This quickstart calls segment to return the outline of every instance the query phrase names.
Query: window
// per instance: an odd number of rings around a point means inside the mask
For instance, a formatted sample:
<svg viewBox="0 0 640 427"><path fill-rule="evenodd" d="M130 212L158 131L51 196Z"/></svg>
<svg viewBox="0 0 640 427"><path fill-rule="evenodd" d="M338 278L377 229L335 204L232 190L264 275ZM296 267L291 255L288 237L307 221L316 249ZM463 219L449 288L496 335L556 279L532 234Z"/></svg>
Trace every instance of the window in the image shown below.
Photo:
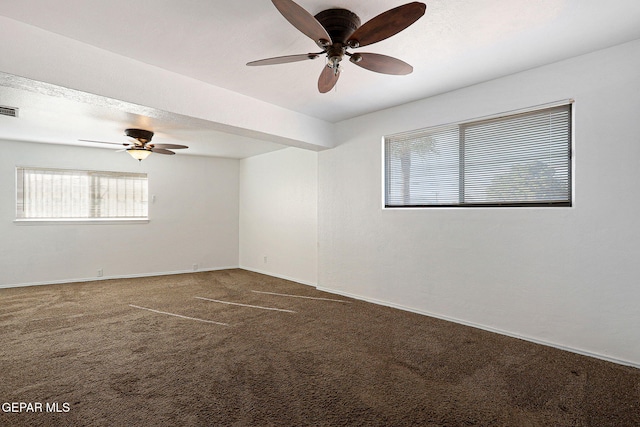
<svg viewBox="0 0 640 427"><path fill-rule="evenodd" d="M571 206L571 114L571 103L560 106L483 120L421 130L385 137L385 207L478 206Z"/></svg>
<svg viewBox="0 0 640 427"><path fill-rule="evenodd" d="M148 219L148 190L147 175L143 173L132 173L97 171L88 171L30 168L18 167L16 179L16 220L94 220L117 219Z"/></svg>

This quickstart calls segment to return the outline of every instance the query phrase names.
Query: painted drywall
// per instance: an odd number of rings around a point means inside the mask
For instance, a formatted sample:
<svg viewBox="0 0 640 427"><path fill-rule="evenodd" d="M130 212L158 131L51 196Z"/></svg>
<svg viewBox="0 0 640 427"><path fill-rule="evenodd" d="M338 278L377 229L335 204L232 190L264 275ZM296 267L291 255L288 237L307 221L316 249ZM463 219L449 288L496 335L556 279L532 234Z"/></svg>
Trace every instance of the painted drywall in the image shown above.
<svg viewBox="0 0 640 427"><path fill-rule="evenodd" d="M199 271L233 267L238 266L238 160L182 155L169 156L153 155L142 162L137 162L125 153L111 150L11 141L0 141L2 152L0 159L0 286L23 285L97 279L98 270L102 268L104 278L192 271L195 263ZM150 222L143 224L58 224L20 225L15 223L15 166L51 167L55 168L147 172L149 182L149 194L156 197L149 207Z"/></svg>
<svg viewBox="0 0 640 427"><path fill-rule="evenodd" d="M640 245L640 199L635 196L640 177L640 40L619 46L339 123L336 148L319 153L319 288L453 320L597 356L640 366L640 309ZM570 208L452 208L389 210L382 209L382 135L461 121L571 98L575 100L574 206Z"/></svg>
<svg viewBox="0 0 640 427"><path fill-rule="evenodd" d="M240 266L246 269L260 272L315 286L317 282L317 153L296 148L288 148L281 150L240 160Z"/></svg>
<svg viewBox="0 0 640 427"><path fill-rule="evenodd" d="M218 125L218 130L269 140L282 144L314 149L323 149L333 142L333 126L329 123L243 95L128 58L4 17L0 16L0 71L10 74L115 99L211 121Z"/></svg>

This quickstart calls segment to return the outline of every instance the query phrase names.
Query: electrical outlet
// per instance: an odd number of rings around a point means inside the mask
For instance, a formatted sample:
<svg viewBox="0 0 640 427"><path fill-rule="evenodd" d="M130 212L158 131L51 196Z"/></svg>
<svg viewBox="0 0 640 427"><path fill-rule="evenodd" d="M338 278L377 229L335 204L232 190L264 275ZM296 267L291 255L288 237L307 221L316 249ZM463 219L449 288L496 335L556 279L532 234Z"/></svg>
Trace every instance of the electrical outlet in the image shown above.
<svg viewBox="0 0 640 427"><path fill-rule="evenodd" d="M103 277L103 269L101 268L97 270L97 277Z"/></svg>
<svg viewBox="0 0 640 427"><path fill-rule="evenodd" d="M268 257L266 256L263 257L263 262L266 264L268 261Z"/></svg>
<svg viewBox="0 0 640 427"><path fill-rule="evenodd" d="M197 271L198 269L198 264L194 263L192 266L193 271Z"/></svg>

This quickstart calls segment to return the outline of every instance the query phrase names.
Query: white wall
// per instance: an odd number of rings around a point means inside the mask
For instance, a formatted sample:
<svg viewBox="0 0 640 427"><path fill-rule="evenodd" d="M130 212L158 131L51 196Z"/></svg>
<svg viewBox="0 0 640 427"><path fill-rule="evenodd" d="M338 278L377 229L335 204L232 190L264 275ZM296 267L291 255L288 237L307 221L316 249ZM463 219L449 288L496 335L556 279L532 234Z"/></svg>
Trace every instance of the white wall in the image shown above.
<svg viewBox="0 0 640 427"><path fill-rule="evenodd" d="M97 269L103 269L104 278L191 271L194 263L201 270L238 267L238 176L239 162L235 160L182 155L168 156L154 155L139 163L125 153L109 150L0 140L0 286L61 282L97 278ZM19 225L15 223L15 166L27 166L144 172L148 173L150 195L156 195L156 201L149 208L150 221L146 224L32 225Z"/></svg>
<svg viewBox="0 0 640 427"><path fill-rule="evenodd" d="M240 267L247 269L312 285L317 284L317 153L296 148L286 149L244 159L240 163Z"/></svg>
<svg viewBox="0 0 640 427"><path fill-rule="evenodd" d="M640 309L640 200L637 196L640 174L640 40L598 52L340 123L336 148L319 153L319 287L325 289L457 321L640 366ZM381 139L382 135L470 119L566 99L575 98L575 202L573 208L445 208L414 210L382 210L382 192Z"/></svg>

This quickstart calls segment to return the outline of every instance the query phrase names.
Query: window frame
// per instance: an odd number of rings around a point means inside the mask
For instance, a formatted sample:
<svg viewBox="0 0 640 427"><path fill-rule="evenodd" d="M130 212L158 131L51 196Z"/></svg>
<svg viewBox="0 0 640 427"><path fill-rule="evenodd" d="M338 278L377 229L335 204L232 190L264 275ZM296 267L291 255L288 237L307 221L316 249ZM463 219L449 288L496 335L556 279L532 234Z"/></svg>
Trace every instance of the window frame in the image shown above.
<svg viewBox="0 0 640 427"><path fill-rule="evenodd" d="M148 174L144 172L114 171L82 169L72 169L28 166L15 166L15 215L14 224L23 225L74 224L72 225L85 224L90 225L101 224L143 224L149 222L149 210L152 198L149 192L148 183ZM40 171L56 173L68 173L72 174L76 173L78 177L84 176L88 176L90 180L92 175L95 177L130 178L145 178L146 208L146 215L142 216L113 216L109 217L91 216L63 217L25 217L21 216L20 207L24 202L21 203L20 196L24 190L24 182L22 188L18 188L21 181L19 175L23 171ZM97 200L94 196L95 187L91 181L86 188L90 193L88 197L88 203L93 204ZM93 208L89 208L88 215L90 215Z"/></svg>
<svg viewBox="0 0 640 427"><path fill-rule="evenodd" d="M386 135L381 138L382 168L382 209L387 210L427 209L436 208L523 208L573 207L574 201L574 182L575 166L574 149L575 127L574 121L575 109L573 98L548 104L471 119L428 127L410 131ZM556 201L537 201L503 202L492 201L488 202L462 202L464 195L461 191L464 187L463 177L464 161L464 139L462 135L462 128L469 125L514 117L540 111L555 109L568 106L568 150L567 155L568 171L567 181L568 200ZM457 177L459 188L458 203L424 204L416 204L400 205L388 203L389 172L387 168L387 144L388 138L411 134L424 137L439 131L448 129L458 127L458 148L460 155L457 160L459 171Z"/></svg>

